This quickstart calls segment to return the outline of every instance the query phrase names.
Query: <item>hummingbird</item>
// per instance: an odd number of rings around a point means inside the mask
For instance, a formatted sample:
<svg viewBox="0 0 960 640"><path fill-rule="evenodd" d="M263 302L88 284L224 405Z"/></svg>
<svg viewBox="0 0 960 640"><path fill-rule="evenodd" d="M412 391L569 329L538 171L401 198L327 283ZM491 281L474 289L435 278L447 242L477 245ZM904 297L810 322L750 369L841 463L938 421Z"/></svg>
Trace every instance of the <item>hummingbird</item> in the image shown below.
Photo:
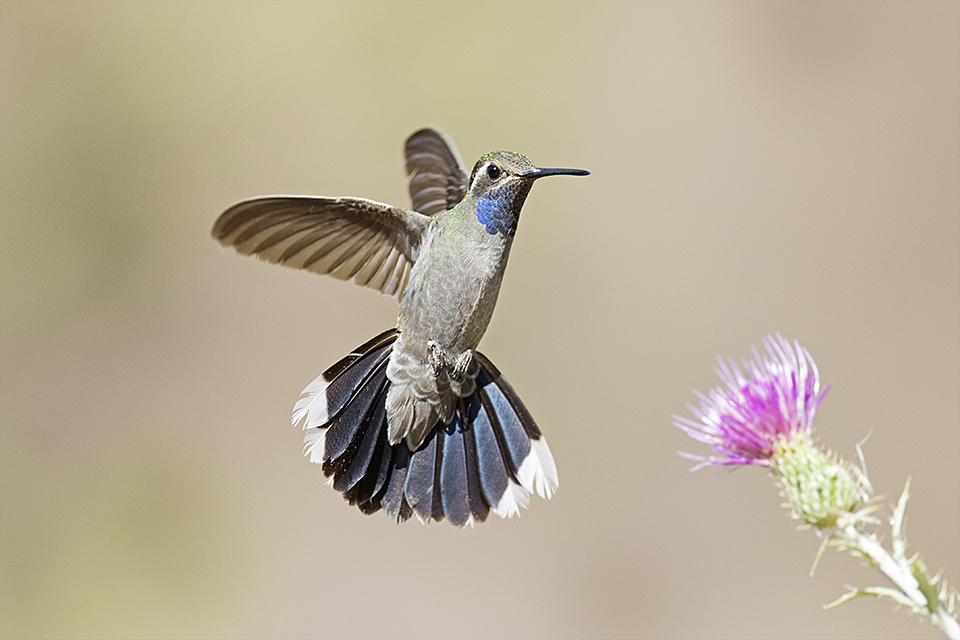
<svg viewBox="0 0 960 640"><path fill-rule="evenodd" d="M424 523L446 520L458 527L484 521L491 511L504 518L519 514L533 493L549 499L558 487L557 469L546 440L519 396L496 367L476 349L491 320L522 207L534 181L547 176L590 174L582 169L537 168L525 155L497 150L480 156L469 175L452 140L438 128L424 128L410 135L404 147L412 211L362 198L277 195L243 199L219 215L211 235L225 246L272 263L334 276L400 298L398 325L374 337L331 366L305 388L294 407L291 421L305 431L304 455L321 466L329 484L366 515L382 510L398 523L415 516Z"/></svg>

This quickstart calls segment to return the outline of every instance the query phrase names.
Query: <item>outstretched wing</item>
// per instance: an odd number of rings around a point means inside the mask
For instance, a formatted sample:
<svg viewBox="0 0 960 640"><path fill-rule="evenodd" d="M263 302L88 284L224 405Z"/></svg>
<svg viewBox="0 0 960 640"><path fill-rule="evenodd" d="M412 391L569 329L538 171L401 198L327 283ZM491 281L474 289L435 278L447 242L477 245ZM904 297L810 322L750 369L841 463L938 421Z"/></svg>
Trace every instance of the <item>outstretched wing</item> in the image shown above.
<svg viewBox="0 0 960 640"><path fill-rule="evenodd" d="M255 255L265 261L354 281L392 296L402 292L419 251L422 234L429 221L428 216L365 199L304 196L265 196L240 201L221 214L212 228L212 236L226 246L231 246L244 255Z"/></svg>
<svg viewBox="0 0 960 640"><path fill-rule="evenodd" d="M452 208L464 198L468 187L468 177L457 149L448 136L438 129L426 128L413 133L407 140L405 146L406 171L410 177L409 190L414 210L427 215L433 215Z"/></svg>

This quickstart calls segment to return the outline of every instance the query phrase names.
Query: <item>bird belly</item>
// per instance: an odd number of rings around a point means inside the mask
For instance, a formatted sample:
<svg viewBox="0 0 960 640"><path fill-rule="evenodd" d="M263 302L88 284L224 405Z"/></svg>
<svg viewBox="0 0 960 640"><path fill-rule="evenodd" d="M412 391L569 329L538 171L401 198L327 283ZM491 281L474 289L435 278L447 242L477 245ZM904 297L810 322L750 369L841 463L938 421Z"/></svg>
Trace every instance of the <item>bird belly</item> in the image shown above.
<svg viewBox="0 0 960 640"><path fill-rule="evenodd" d="M475 350L490 321L499 291L503 270L495 260L481 254L472 257L452 256L450 260L435 260L426 268L416 264L401 302L400 333L387 367L387 377L391 382L386 401L390 443L395 443L405 438L411 450L415 450L438 422L445 424L452 418L458 399L470 396L475 389L476 363L472 364L460 380L450 376L447 369L437 373L431 358L431 343L436 344L450 363L461 357L469 350ZM484 264L492 264L494 268L485 268L477 263L479 257Z"/></svg>
<svg viewBox="0 0 960 640"><path fill-rule="evenodd" d="M427 342L434 341L454 358L468 349L476 349L491 319L499 292L503 274L502 247L484 248L458 254L431 255L432 260L421 269L421 264L415 265L410 282L401 302L400 328L407 336L409 350L425 359L429 353Z"/></svg>

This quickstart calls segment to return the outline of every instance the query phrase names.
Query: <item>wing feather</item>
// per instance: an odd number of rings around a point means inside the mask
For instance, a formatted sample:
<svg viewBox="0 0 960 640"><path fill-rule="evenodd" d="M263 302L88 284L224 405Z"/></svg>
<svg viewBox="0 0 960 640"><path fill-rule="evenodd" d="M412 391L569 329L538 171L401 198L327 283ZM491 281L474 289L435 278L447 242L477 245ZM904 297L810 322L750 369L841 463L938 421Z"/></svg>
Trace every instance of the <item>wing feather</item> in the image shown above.
<svg viewBox="0 0 960 640"><path fill-rule="evenodd" d="M458 151L450 138L441 130L433 128L425 128L414 133L406 140L405 147L406 171L410 177L409 190L414 210L427 215L433 215L452 208L463 199L467 191L468 176Z"/></svg>
<svg viewBox="0 0 960 640"><path fill-rule="evenodd" d="M329 275L375 289L391 296L403 292L412 265L417 259L423 234L430 219L423 214L360 198L332 198L312 196L264 196L241 201L227 209L217 220L212 231L212 236L226 246L232 246L243 255L254 255L268 262Z"/></svg>

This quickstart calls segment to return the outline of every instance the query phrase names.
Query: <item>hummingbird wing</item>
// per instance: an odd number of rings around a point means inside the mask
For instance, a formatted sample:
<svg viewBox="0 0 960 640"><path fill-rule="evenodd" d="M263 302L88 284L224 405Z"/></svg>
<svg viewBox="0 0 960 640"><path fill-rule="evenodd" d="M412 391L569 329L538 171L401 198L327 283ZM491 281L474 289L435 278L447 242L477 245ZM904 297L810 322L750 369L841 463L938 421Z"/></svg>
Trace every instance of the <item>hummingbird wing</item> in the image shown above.
<svg viewBox="0 0 960 640"><path fill-rule="evenodd" d="M440 129L426 128L413 133L405 143L406 172L410 176L409 190L414 210L427 215L433 215L451 209L464 198L468 187L468 174L464 168L462 160L452 140Z"/></svg>
<svg viewBox="0 0 960 640"><path fill-rule="evenodd" d="M225 246L232 246L243 255L255 255L265 261L354 281L389 295L396 295L404 290L412 265L417 259L422 236L430 218L419 213L365 199L278 195L253 198L238 202L222 213L213 226L212 236Z"/></svg>

